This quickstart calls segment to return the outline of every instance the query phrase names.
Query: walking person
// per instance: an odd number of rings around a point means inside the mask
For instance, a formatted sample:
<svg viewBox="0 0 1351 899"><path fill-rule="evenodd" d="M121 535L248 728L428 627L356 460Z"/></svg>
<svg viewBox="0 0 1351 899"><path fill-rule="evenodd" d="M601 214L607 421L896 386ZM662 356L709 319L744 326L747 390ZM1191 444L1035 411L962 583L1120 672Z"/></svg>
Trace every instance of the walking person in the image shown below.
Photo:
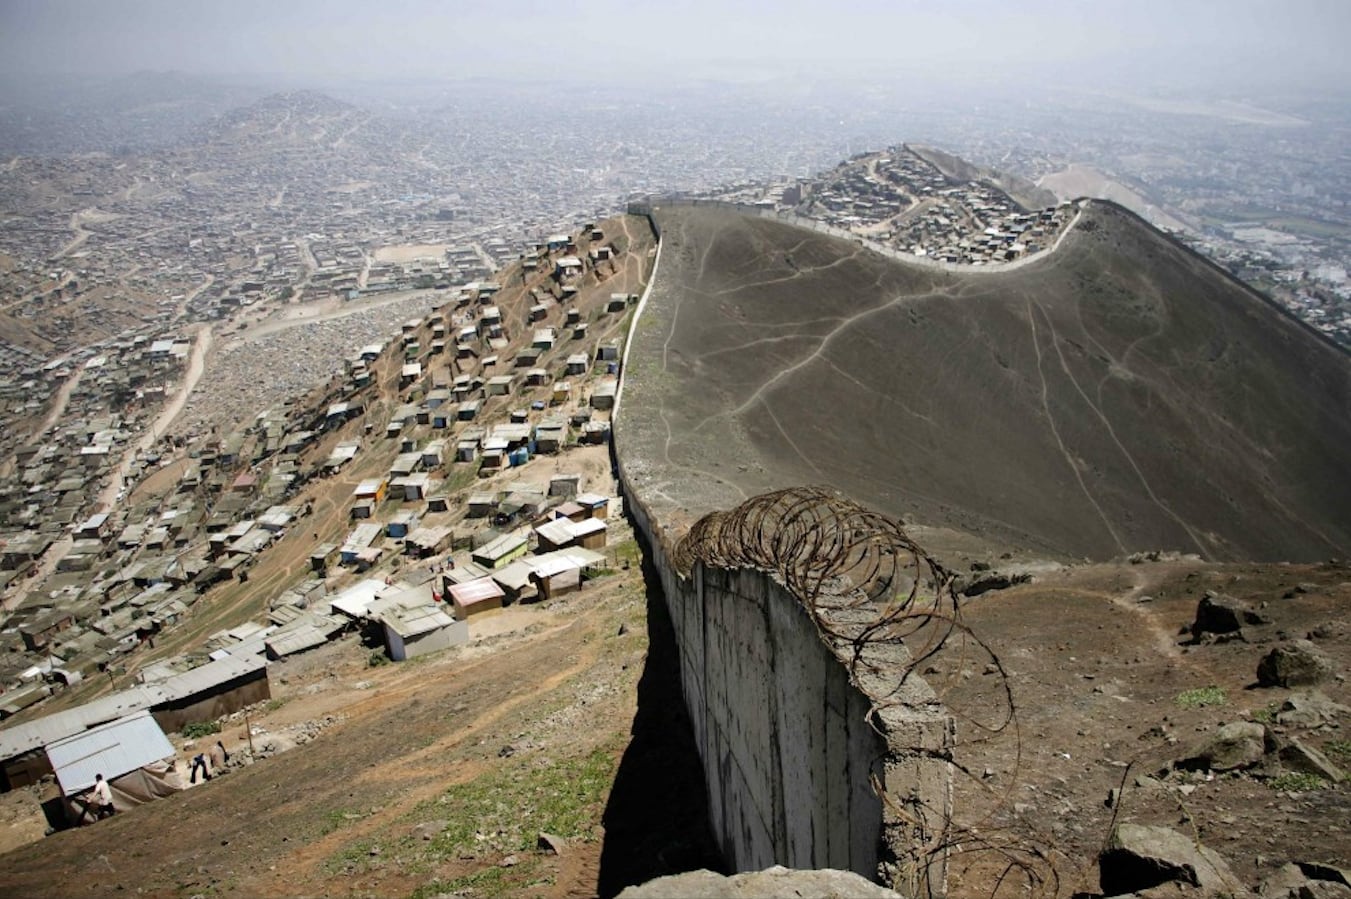
<svg viewBox="0 0 1351 899"><path fill-rule="evenodd" d="M211 749L208 760L212 771L219 773L223 770L229 759L229 753L224 747L221 741L217 740Z"/></svg>
<svg viewBox="0 0 1351 899"><path fill-rule="evenodd" d="M206 781L210 780L212 776L204 753L199 753L193 758L190 779L190 783L196 784L198 771L200 769Z"/></svg>
<svg viewBox="0 0 1351 899"><path fill-rule="evenodd" d="M92 802L96 821L116 813L110 788L100 772L96 777L92 795Z"/></svg>

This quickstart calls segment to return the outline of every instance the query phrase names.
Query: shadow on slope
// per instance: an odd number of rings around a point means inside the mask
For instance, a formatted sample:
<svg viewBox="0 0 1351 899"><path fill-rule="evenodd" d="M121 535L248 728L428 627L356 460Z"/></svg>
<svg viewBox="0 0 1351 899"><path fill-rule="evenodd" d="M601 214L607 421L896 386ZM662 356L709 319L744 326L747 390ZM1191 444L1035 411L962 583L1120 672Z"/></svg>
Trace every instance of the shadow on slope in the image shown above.
<svg viewBox="0 0 1351 899"><path fill-rule="evenodd" d="M678 650L658 575L641 534L634 531L643 549L643 572L647 589L648 656L638 687L637 708L632 727L632 739L621 760L603 818L605 837L601 852L598 895L611 898L626 887L659 877L704 868L727 873L708 825L708 806L702 771L685 705L680 680Z"/></svg>

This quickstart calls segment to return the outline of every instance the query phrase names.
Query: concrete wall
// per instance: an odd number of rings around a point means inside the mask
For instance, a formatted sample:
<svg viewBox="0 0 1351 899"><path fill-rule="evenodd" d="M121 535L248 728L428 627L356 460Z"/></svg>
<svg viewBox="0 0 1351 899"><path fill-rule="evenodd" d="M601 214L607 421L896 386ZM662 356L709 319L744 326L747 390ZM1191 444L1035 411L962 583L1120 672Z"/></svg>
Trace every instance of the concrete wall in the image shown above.
<svg viewBox="0 0 1351 899"><path fill-rule="evenodd" d="M952 720L918 677L897 688L905 658L863 658L879 672L854 681L833 647L824 640L801 603L767 573L753 570L728 571L700 566L685 580L672 567L661 527L649 517L646 505L629 491L620 462L628 507L639 529L647 536L671 615L679 649L683 692L705 773L713 832L730 866L741 872L778 864L793 868L840 868L890 883L911 896L941 895L945 891L946 849L933 850L944 842L951 813L951 751L954 735ZM887 703L869 696L891 696Z"/></svg>
<svg viewBox="0 0 1351 899"><path fill-rule="evenodd" d="M622 379L614 413L616 466L627 510L646 540L662 584L678 644L683 692L705 773L712 829L728 863L741 872L778 864L793 868L841 868L886 881L912 897L945 893L947 829L951 816L953 721L921 678L907 676L909 659L899 647L867 648L853 671L842 661L854 647L829 644L801 602L767 572L696 567L686 579L669 562L674 539L636 488L631 472L649 467L641 460L625 458ZM662 246L659 241L654 269L634 319L642 315L660 267Z"/></svg>

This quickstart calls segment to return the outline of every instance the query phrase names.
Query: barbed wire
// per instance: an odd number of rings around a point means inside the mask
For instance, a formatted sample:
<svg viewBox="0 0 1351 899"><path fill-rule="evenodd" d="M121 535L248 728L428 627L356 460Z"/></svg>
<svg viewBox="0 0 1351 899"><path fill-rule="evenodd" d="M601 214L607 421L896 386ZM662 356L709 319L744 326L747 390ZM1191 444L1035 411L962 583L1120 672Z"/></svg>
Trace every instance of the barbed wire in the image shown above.
<svg viewBox="0 0 1351 899"><path fill-rule="evenodd" d="M1022 820L1014 827L993 823L1002 811L1007 816L1022 754L1014 697L1008 675L996 653L963 622L955 575L908 536L901 523L822 486L788 488L756 496L729 510L713 512L698 520L673 547L670 558L678 573L687 580L697 565L724 570L755 569L772 574L803 606L820 633L841 659L855 684L867 683L866 693L873 704L871 725L880 732L876 717L889 706L905 705L927 695L964 727L963 746L1012 730L1015 768L1002 793L951 753L941 759L994 801L978 821L962 822L959 816L909 795L901 805L874 780L873 787L896 820L923 823L924 836L891 866L894 880L915 896L929 891L920 886L933 862L960 855L971 868L993 871L989 894L1056 895L1065 887L1061 867L1078 867L1055 848L1055 843ZM979 710L951 702L951 692L974 663L999 676L995 697ZM936 674L939 653L948 655L949 678L938 684L921 677L921 672ZM901 750L933 757L932 747L897 747Z"/></svg>

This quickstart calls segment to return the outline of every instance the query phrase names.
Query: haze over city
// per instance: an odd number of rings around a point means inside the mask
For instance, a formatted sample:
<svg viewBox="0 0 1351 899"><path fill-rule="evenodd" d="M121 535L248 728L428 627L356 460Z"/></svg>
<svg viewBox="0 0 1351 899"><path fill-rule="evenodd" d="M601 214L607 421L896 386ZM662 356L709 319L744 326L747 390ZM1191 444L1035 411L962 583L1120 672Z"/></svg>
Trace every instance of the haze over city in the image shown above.
<svg viewBox="0 0 1351 899"><path fill-rule="evenodd" d="M271 3L264 0L224 3L124 0L120 2L7 0L0 9L0 65L7 74L124 74L139 70L172 69L211 75L347 80L504 78L570 82L617 76L634 81L704 79L753 81L776 77L861 79L882 76L911 78L916 86L1008 87L1008 79L1029 79L1041 86L1189 91L1227 88L1340 86L1351 71L1344 47L1351 30L1351 9L1336 0L1160 2L1067 3L1044 0L1014 4L986 0L902 2L623 2L603 0L562 10L545 2L439 2L403 0L376 5L352 1Z"/></svg>
<svg viewBox="0 0 1351 899"><path fill-rule="evenodd" d="M1351 76L1351 4L1341 0L746 2L0 0L0 894L62 899L94 889L160 896L471 896L871 895L884 899L1055 899L1165 896L1345 899L1351 862L1351 685Z"/></svg>

